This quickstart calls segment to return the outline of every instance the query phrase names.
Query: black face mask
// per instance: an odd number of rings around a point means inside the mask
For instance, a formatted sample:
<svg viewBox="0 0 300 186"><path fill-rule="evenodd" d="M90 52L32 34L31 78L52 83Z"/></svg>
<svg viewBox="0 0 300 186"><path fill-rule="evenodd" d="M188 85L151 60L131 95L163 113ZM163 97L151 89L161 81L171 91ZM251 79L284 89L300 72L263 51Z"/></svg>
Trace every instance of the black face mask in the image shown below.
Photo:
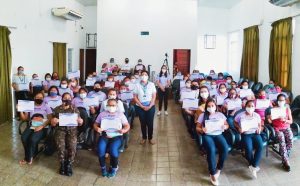
<svg viewBox="0 0 300 186"><path fill-rule="evenodd" d="M72 101L71 103L71 100L62 100L62 103L67 106L70 105L71 105Z"/></svg>
<svg viewBox="0 0 300 186"><path fill-rule="evenodd" d="M192 90L196 90L199 89L199 86L195 85L192 85L191 88Z"/></svg>
<svg viewBox="0 0 300 186"><path fill-rule="evenodd" d="M102 89L98 88L95 88L94 91L96 92L98 92Z"/></svg>
<svg viewBox="0 0 300 186"><path fill-rule="evenodd" d="M43 100L41 99L35 99L35 101L34 99L35 103L39 105L43 103Z"/></svg>

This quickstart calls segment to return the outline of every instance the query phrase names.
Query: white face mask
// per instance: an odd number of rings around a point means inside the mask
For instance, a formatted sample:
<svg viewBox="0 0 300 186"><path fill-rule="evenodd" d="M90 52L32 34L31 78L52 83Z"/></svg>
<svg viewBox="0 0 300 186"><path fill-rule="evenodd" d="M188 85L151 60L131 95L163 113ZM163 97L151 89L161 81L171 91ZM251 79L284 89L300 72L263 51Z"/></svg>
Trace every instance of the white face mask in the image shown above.
<svg viewBox="0 0 300 186"><path fill-rule="evenodd" d="M116 112L117 108L118 107L112 106L107 106L106 110L111 113L112 113Z"/></svg>
<svg viewBox="0 0 300 186"><path fill-rule="evenodd" d="M36 80L39 80L39 77L35 77L32 79Z"/></svg>
<svg viewBox="0 0 300 186"><path fill-rule="evenodd" d="M90 80L94 79L91 77L86 78L89 80Z"/></svg>
<svg viewBox="0 0 300 186"><path fill-rule="evenodd" d="M67 84L61 84L61 88L65 89L66 87L67 89Z"/></svg>
<svg viewBox="0 0 300 186"><path fill-rule="evenodd" d="M222 93L226 92L226 88L221 88L220 91Z"/></svg>
<svg viewBox="0 0 300 186"><path fill-rule="evenodd" d="M140 75L135 75L135 79L136 77L138 80L139 76Z"/></svg>
<svg viewBox="0 0 300 186"><path fill-rule="evenodd" d="M80 98L84 99L85 97L86 99L87 94L85 93L81 93L80 96Z"/></svg>
<svg viewBox="0 0 300 186"><path fill-rule="evenodd" d="M286 107L285 106L285 101L278 101L278 106L282 108Z"/></svg>
<svg viewBox="0 0 300 186"><path fill-rule="evenodd" d="M229 80L225 81L229 84L231 83L231 80Z"/></svg>
<svg viewBox="0 0 300 186"><path fill-rule="evenodd" d="M214 107L209 107L208 106L207 111L212 114L215 113L216 109L215 105Z"/></svg>
<svg viewBox="0 0 300 186"><path fill-rule="evenodd" d="M212 85L211 86L212 89L216 89L217 87L218 86L214 84Z"/></svg>
<svg viewBox="0 0 300 186"><path fill-rule="evenodd" d="M207 99L209 95L208 92L202 92L204 93L200 93L200 95L203 99Z"/></svg>
<svg viewBox="0 0 300 186"><path fill-rule="evenodd" d="M254 107L246 107L246 111L250 114L253 114L255 109Z"/></svg>
<svg viewBox="0 0 300 186"><path fill-rule="evenodd" d="M108 98L111 99L116 99L116 96L114 95L108 95Z"/></svg>
<svg viewBox="0 0 300 186"><path fill-rule="evenodd" d="M162 71L164 74L167 70L166 69L162 69Z"/></svg>
<svg viewBox="0 0 300 186"><path fill-rule="evenodd" d="M191 84L190 83L186 83L186 87L189 88L191 87Z"/></svg>
<svg viewBox="0 0 300 186"><path fill-rule="evenodd" d="M49 81L52 79L48 77L47 76L46 80Z"/></svg>
<svg viewBox="0 0 300 186"><path fill-rule="evenodd" d="M148 81L148 79L149 77L145 75L144 75L142 76L141 77L142 81Z"/></svg>
<svg viewBox="0 0 300 186"><path fill-rule="evenodd" d="M248 89L248 85L243 85L242 88L244 89Z"/></svg>
<svg viewBox="0 0 300 186"><path fill-rule="evenodd" d="M131 82L134 83L136 82L136 79L131 79Z"/></svg>

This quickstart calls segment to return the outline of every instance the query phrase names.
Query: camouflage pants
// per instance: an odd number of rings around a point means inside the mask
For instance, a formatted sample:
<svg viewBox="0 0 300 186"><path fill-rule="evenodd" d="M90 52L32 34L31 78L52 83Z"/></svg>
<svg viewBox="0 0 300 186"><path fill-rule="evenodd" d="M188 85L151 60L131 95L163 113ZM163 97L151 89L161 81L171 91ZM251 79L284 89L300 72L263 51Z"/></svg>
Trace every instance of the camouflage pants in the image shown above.
<svg viewBox="0 0 300 186"><path fill-rule="evenodd" d="M74 162L75 154L76 154L77 138L77 127L58 127L56 131L55 138L56 143L58 152L58 157L60 162L66 160L70 160L68 161Z"/></svg>

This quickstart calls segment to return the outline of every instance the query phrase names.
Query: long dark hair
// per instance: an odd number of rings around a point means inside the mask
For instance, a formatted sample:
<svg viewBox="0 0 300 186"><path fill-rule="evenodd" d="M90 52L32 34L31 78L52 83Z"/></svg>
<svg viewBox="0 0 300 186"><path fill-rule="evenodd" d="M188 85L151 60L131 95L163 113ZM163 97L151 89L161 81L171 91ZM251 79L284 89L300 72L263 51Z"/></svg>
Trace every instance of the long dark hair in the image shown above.
<svg viewBox="0 0 300 186"><path fill-rule="evenodd" d="M229 91L228 91L228 96L225 98L225 101L226 99L230 99L231 98L230 96L231 96L230 92L233 90L233 91L235 91L236 94L237 94L237 90L234 88L229 89ZM237 96L237 95L236 96ZM236 98L237 98L237 97Z"/></svg>
<svg viewBox="0 0 300 186"><path fill-rule="evenodd" d="M200 90L204 88L207 89L209 96L208 94L207 100L211 99L212 99L210 95L210 94L209 90L207 86L201 86L199 89L199 97L198 95L199 101L199 105L203 104L203 103L207 103L207 101L205 102L203 98L202 99L201 94Z"/></svg>
<svg viewBox="0 0 300 186"><path fill-rule="evenodd" d="M207 111L208 103L210 103L211 102L215 104L216 108L216 113L217 111L217 107L216 102L213 98L209 98L206 102L204 114L203 121L202 122L205 127L205 120L208 120L209 118L209 114L211 114Z"/></svg>
<svg viewBox="0 0 300 186"><path fill-rule="evenodd" d="M163 74L166 78L168 73L168 69L166 65L162 65L159 75L159 77L162 77ZM165 67L167 70L164 74L162 71L162 68Z"/></svg>

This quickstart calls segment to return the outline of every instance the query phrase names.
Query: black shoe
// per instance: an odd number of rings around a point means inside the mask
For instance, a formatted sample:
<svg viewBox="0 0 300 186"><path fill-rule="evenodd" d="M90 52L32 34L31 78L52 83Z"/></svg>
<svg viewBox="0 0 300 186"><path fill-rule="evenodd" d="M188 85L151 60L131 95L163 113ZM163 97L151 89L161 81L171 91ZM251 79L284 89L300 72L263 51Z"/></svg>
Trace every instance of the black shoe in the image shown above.
<svg viewBox="0 0 300 186"><path fill-rule="evenodd" d="M64 175L65 175L66 171L65 170L65 162L63 161L61 161L60 164L59 174Z"/></svg>
<svg viewBox="0 0 300 186"><path fill-rule="evenodd" d="M283 162L285 163L282 163L284 169L288 172L290 172L290 168L291 170L289 163L287 162Z"/></svg>
<svg viewBox="0 0 300 186"><path fill-rule="evenodd" d="M64 175L71 176L72 176L73 173L72 168L72 162L68 160L66 163L65 168L66 170L66 174Z"/></svg>

